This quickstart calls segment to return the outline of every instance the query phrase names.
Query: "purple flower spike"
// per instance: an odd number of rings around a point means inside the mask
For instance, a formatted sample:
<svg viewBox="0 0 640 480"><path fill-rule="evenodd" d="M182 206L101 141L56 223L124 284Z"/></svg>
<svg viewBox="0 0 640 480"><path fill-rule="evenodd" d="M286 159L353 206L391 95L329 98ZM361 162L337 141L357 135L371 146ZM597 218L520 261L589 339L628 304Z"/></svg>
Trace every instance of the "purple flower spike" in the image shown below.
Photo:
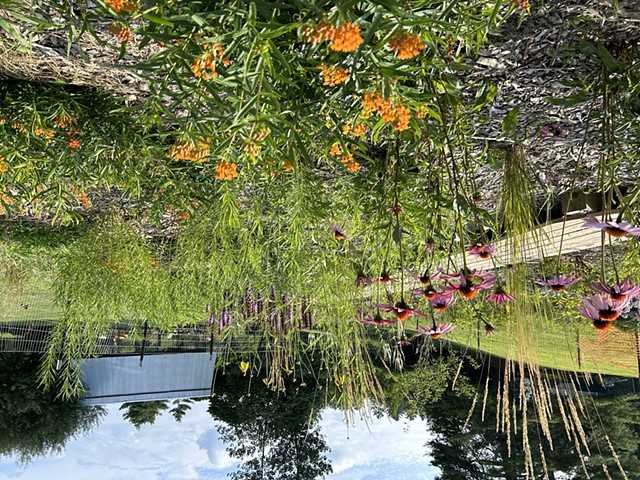
<svg viewBox="0 0 640 480"><path fill-rule="evenodd" d="M600 229L603 230L610 235L617 238L624 237L628 235L636 236L640 236L640 227L635 227L626 222L606 221L602 222L598 220L592 215L588 215L585 219L583 226L587 227Z"/></svg>
<svg viewBox="0 0 640 480"><path fill-rule="evenodd" d="M208 313L210 312L210 305L208 302L205 307L205 312Z"/></svg>
<svg viewBox="0 0 640 480"><path fill-rule="evenodd" d="M212 313L209 318L209 325L212 326L213 326L213 325L215 321L215 317Z"/></svg>

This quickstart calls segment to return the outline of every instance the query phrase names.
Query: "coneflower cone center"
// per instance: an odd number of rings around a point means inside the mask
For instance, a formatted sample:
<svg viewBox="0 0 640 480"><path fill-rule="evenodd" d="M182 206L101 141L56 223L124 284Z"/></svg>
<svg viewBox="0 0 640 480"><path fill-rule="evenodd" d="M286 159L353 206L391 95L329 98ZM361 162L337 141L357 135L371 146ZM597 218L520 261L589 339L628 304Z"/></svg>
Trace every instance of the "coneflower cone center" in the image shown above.
<svg viewBox="0 0 640 480"><path fill-rule="evenodd" d="M610 227L605 227L604 230L610 235L614 237L619 238L626 236L628 232L622 229L616 227L612 227L608 226Z"/></svg>
<svg viewBox="0 0 640 480"><path fill-rule="evenodd" d="M597 330L601 331L605 331L609 329L612 323L613 322L600 320L595 320L594 319L593 324L596 329Z"/></svg>
<svg viewBox="0 0 640 480"><path fill-rule="evenodd" d="M616 310L609 309L605 310L599 310L598 315L600 319L600 320L609 322L614 320L617 319L620 313Z"/></svg>
<svg viewBox="0 0 640 480"><path fill-rule="evenodd" d="M431 337L435 339L439 338L441 335L441 333L434 333L436 334L432 334Z"/></svg>
<svg viewBox="0 0 640 480"><path fill-rule="evenodd" d="M487 259L491 256L490 252L484 252L484 251L479 253L479 257L483 259Z"/></svg>
<svg viewBox="0 0 640 480"><path fill-rule="evenodd" d="M626 295L621 293L610 293L610 297L614 300L621 301L625 299L626 297Z"/></svg>
<svg viewBox="0 0 640 480"><path fill-rule="evenodd" d="M565 286L560 284L554 284L549 287L554 291L555 291L559 292L564 290L565 288Z"/></svg>
<svg viewBox="0 0 640 480"><path fill-rule="evenodd" d="M407 310L405 310L401 312L397 311L394 312L395 315L398 320L403 321L407 320L410 315L410 312Z"/></svg>
<svg viewBox="0 0 640 480"><path fill-rule="evenodd" d="M438 305L434 305L434 309L437 311L445 311L447 307L445 304L436 304Z"/></svg>
<svg viewBox="0 0 640 480"><path fill-rule="evenodd" d="M466 299L471 300L477 295L478 291L475 286L464 286L466 287L461 287L459 290L460 294Z"/></svg>
<svg viewBox="0 0 640 480"><path fill-rule="evenodd" d="M430 300L435 298L436 296L436 292L431 290L426 290L424 294L426 298Z"/></svg>

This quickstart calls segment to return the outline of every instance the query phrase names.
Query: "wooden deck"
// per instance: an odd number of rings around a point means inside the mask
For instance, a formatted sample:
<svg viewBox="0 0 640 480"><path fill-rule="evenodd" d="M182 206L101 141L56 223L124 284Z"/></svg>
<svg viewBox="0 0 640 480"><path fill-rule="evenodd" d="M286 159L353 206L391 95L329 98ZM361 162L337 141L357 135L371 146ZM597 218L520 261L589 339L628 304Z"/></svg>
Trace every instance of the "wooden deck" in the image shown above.
<svg viewBox="0 0 640 480"><path fill-rule="evenodd" d="M565 254L597 248L602 244L604 232L599 229L583 227L585 215L578 215L565 221L559 220L547 225L541 226L526 234L517 247L516 263L512 257L513 247L511 238L503 239L495 243L496 251L492 258L482 259L465 252L468 269L489 269L521 262L530 262L549 257L557 256L560 250ZM628 237L613 240L614 242L625 241ZM607 246L609 241L608 234L604 239ZM601 213L595 213L596 218L600 218ZM458 257L458 264L462 263Z"/></svg>

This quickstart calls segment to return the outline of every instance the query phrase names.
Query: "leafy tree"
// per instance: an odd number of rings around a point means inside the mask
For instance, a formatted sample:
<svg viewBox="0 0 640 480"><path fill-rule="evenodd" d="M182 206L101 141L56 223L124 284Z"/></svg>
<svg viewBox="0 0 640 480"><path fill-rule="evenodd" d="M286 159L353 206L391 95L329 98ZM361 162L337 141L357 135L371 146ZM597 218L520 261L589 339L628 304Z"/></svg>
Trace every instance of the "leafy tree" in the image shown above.
<svg viewBox="0 0 640 480"><path fill-rule="evenodd" d="M325 454L329 449L317 423L316 394L315 384L310 384L306 387L297 387L289 379L286 395L277 393L261 385L248 391L238 372L227 372L219 381L216 388L219 393L212 398L209 411L214 418L226 423L217 429L228 446L227 450L232 457L242 459L249 457L230 477L234 480L280 479L285 480L310 480L324 477L332 472L332 468Z"/></svg>
<svg viewBox="0 0 640 480"><path fill-rule="evenodd" d="M154 424L157 418L163 411L168 410L169 405L167 400L159 400L155 401L150 401L130 403L123 403L120 409L125 411L122 418L133 424L138 429L145 424Z"/></svg>
<svg viewBox="0 0 640 480"><path fill-rule="evenodd" d="M88 433L99 424L102 417L106 412L102 407L81 405L76 402L56 400L56 391L45 392L41 390L37 376L39 361L39 355L3 353L0 356L0 455L15 455L20 463L28 463L37 457L61 453L69 440Z"/></svg>

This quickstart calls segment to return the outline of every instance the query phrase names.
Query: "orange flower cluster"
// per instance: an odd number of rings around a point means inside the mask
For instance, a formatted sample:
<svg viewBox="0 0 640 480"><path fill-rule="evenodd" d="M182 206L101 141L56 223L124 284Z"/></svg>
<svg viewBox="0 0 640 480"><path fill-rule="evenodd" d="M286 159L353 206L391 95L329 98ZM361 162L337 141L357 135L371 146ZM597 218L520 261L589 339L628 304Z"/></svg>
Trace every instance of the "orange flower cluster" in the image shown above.
<svg viewBox="0 0 640 480"><path fill-rule="evenodd" d="M331 147L329 151L330 155L337 156L342 154L342 149L341 145L337 142L335 142Z"/></svg>
<svg viewBox="0 0 640 480"><path fill-rule="evenodd" d="M0 173L4 173L8 171L8 166L6 165L4 157L0 156Z"/></svg>
<svg viewBox="0 0 640 480"><path fill-rule="evenodd" d="M348 153L342 154L342 149L338 143L334 143L330 151L331 154L335 156L340 156L340 161L346 165L346 169L350 172L354 172L359 171L361 167L359 163L355 161L353 153ZM334 147L338 147L335 149L334 151Z"/></svg>
<svg viewBox="0 0 640 480"><path fill-rule="evenodd" d="M259 124L253 126L249 137L251 140L260 142L265 140L271 132L270 128L266 125L257 125Z"/></svg>
<svg viewBox="0 0 640 480"><path fill-rule="evenodd" d="M79 149L81 145L78 139L74 138L70 138L69 142L68 143L68 148L75 150Z"/></svg>
<svg viewBox="0 0 640 480"><path fill-rule="evenodd" d="M176 216L176 220L179 221L185 220L189 218L190 216L191 215L187 212L180 214Z"/></svg>
<svg viewBox="0 0 640 480"><path fill-rule="evenodd" d="M314 44L333 40L336 28L329 24L323 22L317 25L313 24L305 25L301 30L301 36L304 42Z"/></svg>
<svg viewBox="0 0 640 480"><path fill-rule="evenodd" d="M425 48L420 35L413 35L403 31L402 31L393 36L389 42L389 45L399 59L409 59L418 56L423 49Z"/></svg>
<svg viewBox="0 0 640 480"><path fill-rule="evenodd" d="M110 7L116 12L128 12L139 11L142 9L134 1L128 0L105 0L105 3Z"/></svg>
<svg viewBox="0 0 640 480"><path fill-rule="evenodd" d="M361 165L357 162L355 161L351 161L346 164L346 167L349 172L356 172L360 170L361 169Z"/></svg>
<svg viewBox="0 0 640 480"><path fill-rule="evenodd" d="M390 99L382 97L379 93L364 93L362 100L363 109L361 113L361 118L368 118L372 112L378 112L384 121L393 125L397 130L402 131L408 129L411 116L410 110L398 101L394 103Z"/></svg>
<svg viewBox="0 0 640 480"><path fill-rule="evenodd" d="M324 22L317 25L311 24L304 27L301 31L302 40L308 43L320 43L324 41L331 41L330 49L340 52L350 52L355 50L358 46L362 44L363 39L360 33L360 29L358 25L351 22L346 23L336 28Z"/></svg>
<svg viewBox="0 0 640 480"><path fill-rule="evenodd" d="M42 138L52 138L54 135L54 131L50 129L45 129L39 126L36 126L34 130L35 135Z"/></svg>
<svg viewBox="0 0 640 480"><path fill-rule="evenodd" d="M244 145L243 149L243 153L247 156L253 158L257 158L260 154L260 147L257 143L249 142Z"/></svg>
<svg viewBox="0 0 640 480"><path fill-rule="evenodd" d="M196 57L191 68L192 73L197 77L206 80L218 77L218 73L216 71L216 64L219 58L221 58L224 54L224 50L220 44L214 44L210 49L208 44L205 43L204 46L206 50L200 57ZM225 62L229 59L224 59L223 62Z"/></svg>
<svg viewBox="0 0 640 480"><path fill-rule="evenodd" d="M346 135L351 134L358 137L364 137L368 133L369 129L364 123L358 122L352 127L348 124L343 126L342 129L343 134Z"/></svg>
<svg viewBox="0 0 640 480"><path fill-rule="evenodd" d="M129 26L120 22L114 22L108 26L107 30L114 36L118 38L121 42L127 42L131 40L132 35L131 30Z"/></svg>
<svg viewBox="0 0 640 480"><path fill-rule="evenodd" d="M530 4L529 0L510 0L510 3L520 9L525 10L529 10L530 8Z"/></svg>
<svg viewBox="0 0 640 480"><path fill-rule="evenodd" d="M340 52L349 52L353 51L362 44L363 40L362 36L360 34L360 29L358 25L350 22L348 22L336 29L335 31L333 40L330 46L330 49Z"/></svg>
<svg viewBox="0 0 640 480"><path fill-rule="evenodd" d="M287 160L286 160L282 168L285 170L291 170L293 169L293 165Z"/></svg>
<svg viewBox="0 0 640 480"><path fill-rule="evenodd" d="M14 199L5 194L0 194L0 215L4 214L6 213L6 209L5 205L10 205L14 203Z"/></svg>
<svg viewBox="0 0 640 480"><path fill-rule="evenodd" d="M333 66L329 66L322 64L318 65L324 80L322 84L330 86L335 86L346 81L349 76L347 69Z"/></svg>
<svg viewBox="0 0 640 480"><path fill-rule="evenodd" d="M13 122L11 125L12 128L16 130L20 133L22 134L26 133L26 130L24 126L19 122Z"/></svg>
<svg viewBox="0 0 640 480"><path fill-rule="evenodd" d="M209 144L202 140L198 140L195 144L187 140L181 140L183 141L178 141L167 151L167 157L172 158L176 161L191 161L197 163L201 163L206 162L209 152Z"/></svg>
<svg viewBox="0 0 640 480"><path fill-rule="evenodd" d="M89 198L88 197L85 193L78 193L74 196L79 200L83 207L87 208L92 206L92 204Z"/></svg>
<svg viewBox="0 0 640 480"><path fill-rule="evenodd" d="M65 127L74 121L75 120L70 117L66 115L61 115L63 116L59 116L54 119L54 123L60 128L67 128Z"/></svg>
<svg viewBox="0 0 640 480"><path fill-rule="evenodd" d="M235 163L225 162L218 162L216 168L214 175L214 178L221 180L231 181L235 179L238 175L237 170L237 166Z"/></svg>

